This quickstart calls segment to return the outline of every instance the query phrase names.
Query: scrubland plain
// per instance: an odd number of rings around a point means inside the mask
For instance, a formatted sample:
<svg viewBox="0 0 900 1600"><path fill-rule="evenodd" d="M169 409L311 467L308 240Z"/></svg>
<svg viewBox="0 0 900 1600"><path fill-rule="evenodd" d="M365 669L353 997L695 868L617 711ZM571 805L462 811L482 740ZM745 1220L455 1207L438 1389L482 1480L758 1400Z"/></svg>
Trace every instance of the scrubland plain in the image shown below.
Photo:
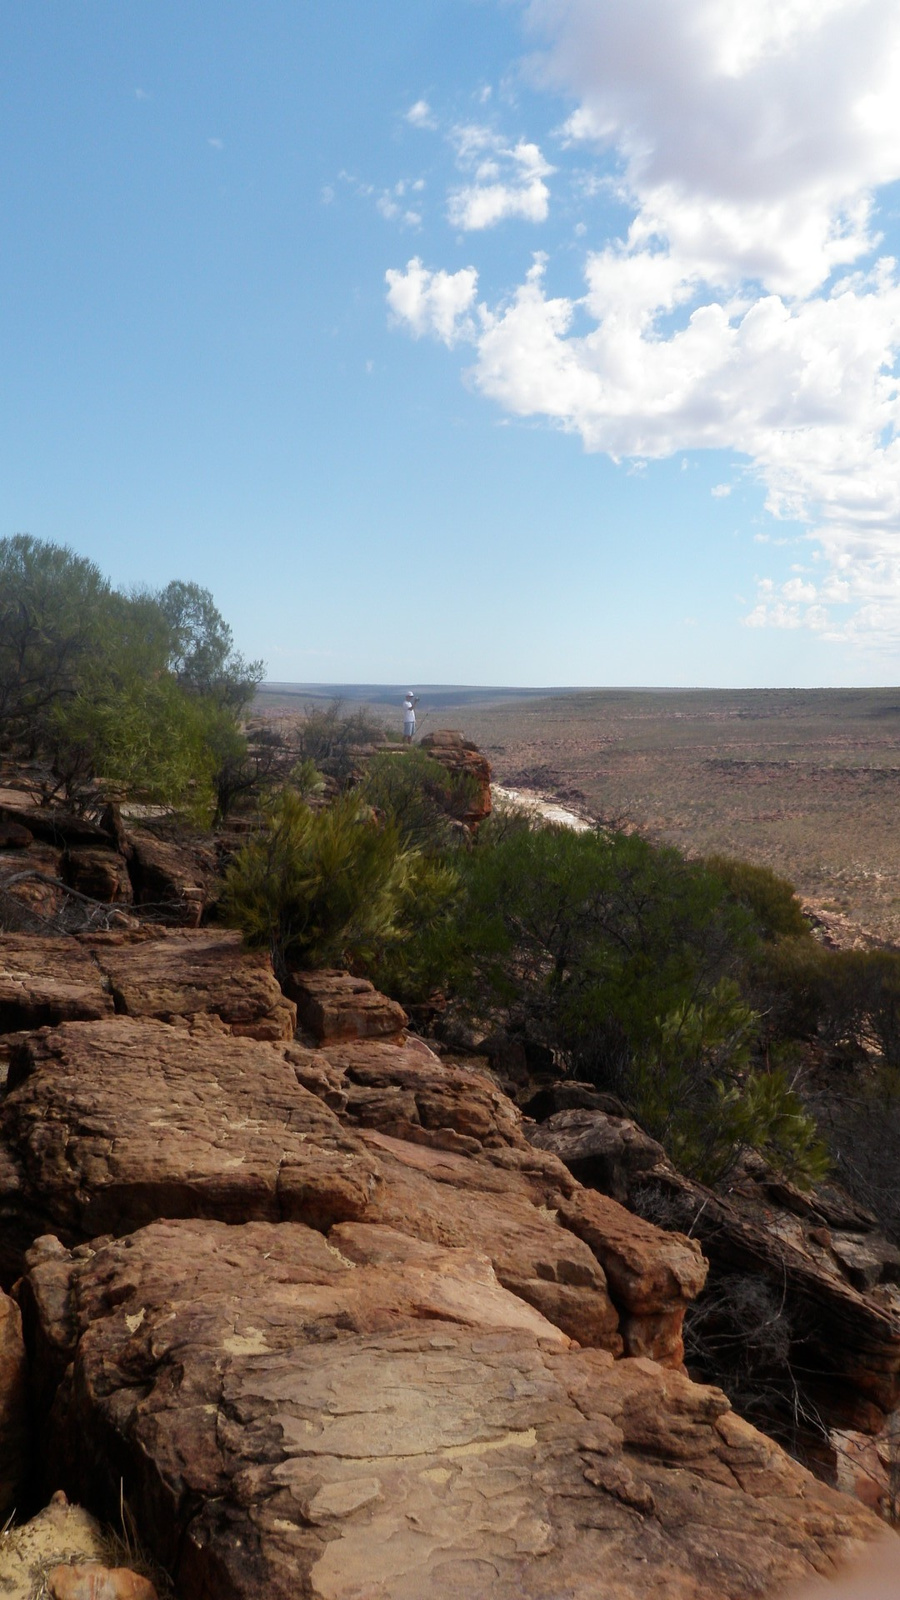
<svg viewBox="0 0 900 1600"><path fill-rule="evenodd" d="M420 730L456 726L485 750L499 782L549 793L602 820L633 826L692 855L726 853L769 866L792 879L806 900L884 941L900 942L900 688L862 690L585 690L547 694L481 690L421 692ZM345 691L347 702L365 702L399 731L399 693L356 688ZM298 709L305 694L324 693L299 686L280 703ZM257 706L273 710L281 697L264 690Z"/></svg>

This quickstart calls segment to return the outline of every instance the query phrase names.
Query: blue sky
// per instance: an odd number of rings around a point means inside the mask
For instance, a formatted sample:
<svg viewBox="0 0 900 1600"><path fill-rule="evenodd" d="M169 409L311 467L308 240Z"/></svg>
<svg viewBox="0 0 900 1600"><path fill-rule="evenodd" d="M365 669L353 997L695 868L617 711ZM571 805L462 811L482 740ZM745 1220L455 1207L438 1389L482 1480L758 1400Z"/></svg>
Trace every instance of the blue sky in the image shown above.
<svg viewBox="0 0 900 1600"><path fill-rule="evenodd" d="M900 11L885 0L628 0L254 0L254 4L156 0L3 0L0 536L20 531L72 545L124 586L191 578L211 588L246 654L264 657L273 680L528 684L863 684L896 680L900 653L900 461L896 361L900 340Z"/></svg>

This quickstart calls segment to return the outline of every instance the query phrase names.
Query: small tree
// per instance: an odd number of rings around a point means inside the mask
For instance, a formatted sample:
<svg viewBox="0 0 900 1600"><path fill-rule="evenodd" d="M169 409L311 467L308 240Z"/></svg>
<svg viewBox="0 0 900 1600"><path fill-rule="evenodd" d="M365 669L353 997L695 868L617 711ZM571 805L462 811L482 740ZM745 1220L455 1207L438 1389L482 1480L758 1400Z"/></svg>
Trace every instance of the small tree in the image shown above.
<svg viewBox="0 0 900 1600"><path fill-rule="evenodd" d="M263 662L249 662L234 649L232 631L217 608L210 591L194 583L173 581L155 597L171 631L168 665L180 687L189 693L210 699L233 712L241 711L252 698L264 675Z"/></svg>
<svg viewBox="0 0 900 1600"><path fill-rule="evenodd" d="M0 540L0 740L9 747L24 741L31 754L37 753L51 710L77 694L86 664L102 645L103 630L109 611L111 588L96 566L66 547L37 540L26 534Z"/></svg>

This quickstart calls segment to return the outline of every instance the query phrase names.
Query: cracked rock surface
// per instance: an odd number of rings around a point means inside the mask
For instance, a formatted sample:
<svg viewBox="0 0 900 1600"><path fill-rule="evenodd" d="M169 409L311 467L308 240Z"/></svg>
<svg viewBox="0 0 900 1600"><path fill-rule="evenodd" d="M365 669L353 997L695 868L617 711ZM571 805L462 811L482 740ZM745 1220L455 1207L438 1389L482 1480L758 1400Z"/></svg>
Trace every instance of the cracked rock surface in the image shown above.
<svg viewBox="0 0 900 1600"><path fill-rule="evenodd" d="M52 1416L56 1457L75 1488L88 1477L95 1503L116 1504L120 1471L153 1545L174 1571L180 1595L220 1599L401 1600L542 1600L603 1595L604 1600L735 1600L772 1593L781 1582L826 1570L874 1525L862 1507L824 1487L731 1412L723 1395L645 1360L616 1360L606 1351L574 1349L557 1329L499 1285L488 1261L476 1252L422 1245L378 1224L338 1224L325 1236L300 1224L157 1222L127 1238L72 1255L44 1240L31 1253L26 1311L64 1376Z"/></svg>

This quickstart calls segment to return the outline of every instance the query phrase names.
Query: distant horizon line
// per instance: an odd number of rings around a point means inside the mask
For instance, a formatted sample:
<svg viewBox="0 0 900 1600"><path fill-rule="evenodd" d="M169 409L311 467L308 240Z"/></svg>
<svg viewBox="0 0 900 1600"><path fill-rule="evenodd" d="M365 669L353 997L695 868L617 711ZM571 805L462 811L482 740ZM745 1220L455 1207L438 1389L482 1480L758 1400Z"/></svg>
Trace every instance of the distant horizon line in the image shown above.
<svg viewBox="0 0 900 1600"><path fill-rule="evenodd" d="M888 683L867 685L840 684L799 685L787 683L776 685L751 684L732 686L718 684L666 685L632 684L540 685L459 683L447 682L421 683L414 693L459 691L486 693L490 692L544 695L591 693L786 693L869 693L900 689L900 685ZM406 692L402 686L410 680L391 682L264 680L257 692L276 690L306 692L345 690L383 690L401 694Z"/></svg>

